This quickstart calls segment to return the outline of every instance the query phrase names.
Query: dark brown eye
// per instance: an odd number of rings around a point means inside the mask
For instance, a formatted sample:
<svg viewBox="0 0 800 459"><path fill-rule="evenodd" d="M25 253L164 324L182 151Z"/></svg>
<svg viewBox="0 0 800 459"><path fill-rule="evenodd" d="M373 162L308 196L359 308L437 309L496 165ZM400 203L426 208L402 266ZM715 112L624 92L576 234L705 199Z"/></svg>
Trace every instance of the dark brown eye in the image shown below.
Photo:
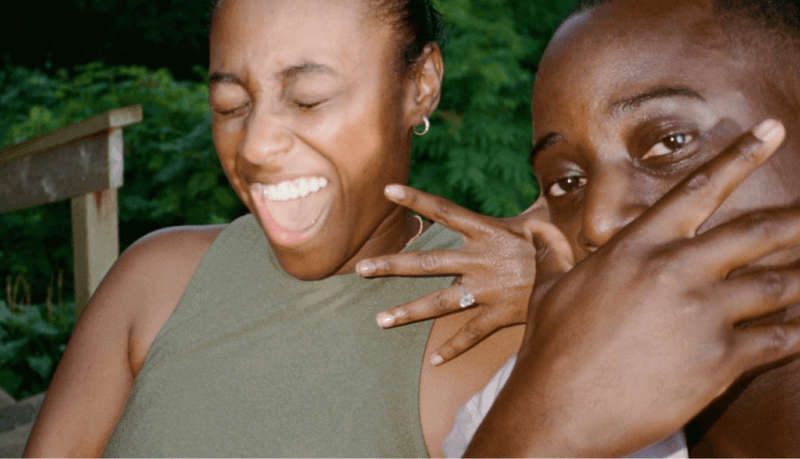
<svg viewBox="0 0 800 459"><path fill-rule="evenodd" d="M694 139L692 135L684 133L674 133L670 134L655 145L642 157L642 160L654 157L666 155L682 148Z"/></svg>
<svg viewBox="0 0 800 459"><path fill-rule="evenodd" d="M551 197L559 197L575 191L586 185L587 181L586 177L576 176L569 176L561 179L556 182L547 189L547 195Z"/></svg>

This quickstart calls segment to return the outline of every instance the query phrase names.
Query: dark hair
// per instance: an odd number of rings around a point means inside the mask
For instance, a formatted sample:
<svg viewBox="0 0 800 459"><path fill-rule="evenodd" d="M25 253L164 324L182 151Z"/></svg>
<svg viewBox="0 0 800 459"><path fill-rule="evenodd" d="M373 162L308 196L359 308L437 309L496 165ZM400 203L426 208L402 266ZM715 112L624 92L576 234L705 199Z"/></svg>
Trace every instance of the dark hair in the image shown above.
<svg viewBox="0 0 800 459"><path fill-rule="evenodd" d="M398 35L398 50L397 69L399 74L406 75L414 66L419 59L426 45L434 43L442 47L444 43L444 26L440 14L434 6L432 0L362 0L367 3L375 18L386 22L394 27ZM213 0L209 16L209 29L216 9L221 0Z"/></svg>
<svg viewBox="0 0 800 459"><path fill-rule="evenodd" d="M407 74L418 60L422 53L425 46L431 43L435 43L441 47L445 44L443 34L444 28L440 13L435 8L432 0L367 0L371 9L379 20L385 21L395 27L399 37L398 58L398 69L401 75Z"/></svg>
<svg viewBox="0 0 800 459"><path fill-rule="evenodd" d="M773 38L767 41L774 45L800 53L800 6L796 0L711 0L713 11L735 42L746 48L758 44L752 40L754 33L766 38ZM614 0L580 0L569 17L587 10L608 3Z"/></svg>

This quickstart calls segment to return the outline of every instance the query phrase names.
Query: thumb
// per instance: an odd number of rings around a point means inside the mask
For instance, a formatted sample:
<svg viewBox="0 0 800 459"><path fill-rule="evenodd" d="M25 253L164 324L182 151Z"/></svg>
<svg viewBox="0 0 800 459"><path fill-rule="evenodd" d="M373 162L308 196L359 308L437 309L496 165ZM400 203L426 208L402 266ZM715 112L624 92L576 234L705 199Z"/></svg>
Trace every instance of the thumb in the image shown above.
<svg viewBox="0 0 800 459"><path fill-rule="evenodd" d="M549 222L533 218L526 222L526 229L529 233L529 237L536 249L536 257L537 283L538 285L540 275L561 274L570 270L575 265L575 258L570 244L565 235L556 226Z"/></svg>
<svg viewBox="0 0 800 459"><path fill-rule="evenodd" d="M534 230L531 234L533 242L536 248L536 278L534 288L530 300L527 319L526 335L533 333L543 314L548 315L547 311L540 311L539 307L543 298L560 278L567 272L572 269L575 263L575 258L571 247L565 235L555 226L546 222L539 222L535 224Z"/></svg>

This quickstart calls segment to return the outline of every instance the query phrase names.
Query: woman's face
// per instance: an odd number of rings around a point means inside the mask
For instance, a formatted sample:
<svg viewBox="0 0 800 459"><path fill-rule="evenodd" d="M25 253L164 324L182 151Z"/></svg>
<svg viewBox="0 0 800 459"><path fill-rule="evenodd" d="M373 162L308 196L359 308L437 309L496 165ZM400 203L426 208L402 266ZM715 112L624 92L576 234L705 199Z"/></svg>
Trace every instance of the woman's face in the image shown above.
<svg viewBox="0 0 800 459"><path fill-rule="evenodd" d="M566 233L579 260L601 246L699 166L714 157L742 133L767 117L778 118L787 126L787 141L770 159L744 181L700 229L700 233L752 210L800 203L800 159L790 100L769 89L770 76L737 56L718 25L709 2L693 0L619 0L571 19L557 33L540 65L534 93L533 114L535 131L534 168L542 183L553 221ZM764 264L798 260L798 250L758 262Z"/></svg>
<svg viewBox="0 0 800 459"><path fill-rule="evenodd" d="M229 182L263 228L284 270L301 279L317 279L351 270L358 259L402 248L404 212L382 196L386 184L407 182L411 127L418 122L409 113L406 94L408 81L395 75L395 37L390 26L372 18L361 0L224 0L216 10L210 38L210 104L213 114L213 139Z"/></svg>

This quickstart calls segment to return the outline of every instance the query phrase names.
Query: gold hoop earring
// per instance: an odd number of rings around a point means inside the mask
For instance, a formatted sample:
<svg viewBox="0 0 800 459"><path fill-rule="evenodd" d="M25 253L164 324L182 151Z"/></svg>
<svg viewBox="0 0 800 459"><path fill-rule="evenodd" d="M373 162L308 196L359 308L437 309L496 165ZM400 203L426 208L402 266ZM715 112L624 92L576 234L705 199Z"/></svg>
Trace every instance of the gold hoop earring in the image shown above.
<svg viewBox="0 0 800 459"><path fill-rule="evenodd" d="M427 116L423 116L424 129L423 130L419 132L415 129L413 131L415 135L422 136L426 134L429 130L430 126L430 122Z"/></svg>

